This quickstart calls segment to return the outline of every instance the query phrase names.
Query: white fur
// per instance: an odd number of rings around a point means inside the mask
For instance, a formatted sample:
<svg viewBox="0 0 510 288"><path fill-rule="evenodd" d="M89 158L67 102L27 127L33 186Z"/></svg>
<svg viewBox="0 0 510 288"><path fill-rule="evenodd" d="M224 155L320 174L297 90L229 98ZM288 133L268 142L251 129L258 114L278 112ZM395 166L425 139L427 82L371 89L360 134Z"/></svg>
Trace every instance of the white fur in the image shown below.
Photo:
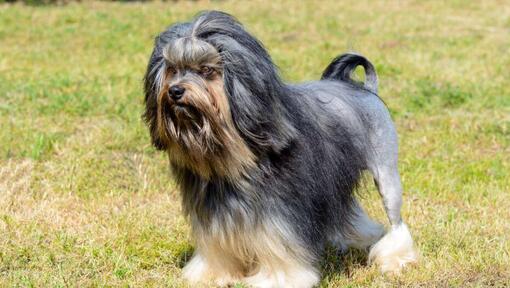
<svg viewBox="0 0 510 288"><path fill-rule="evenodd" d="M269 269L262 269L254 275L243 279L242 282L252 287L259 288L278 288L282 287L295 288L311 288L318 284L320 280L319 274L313 268L299 267L294 267L286 271L273 268L270 272Z"/></svg>
<svg viewBox="0 0 510 288"><path fill-rule="evenodd" d="M269 219L265 219L264 224L245 230L235 225L235 219L226 218L222 223L213 218L210 225L206 227L197 222L194 226L193 232L197 249L194 256L183 270L183 277L194 286L201 284L209 285L213 283L220 286L242 282L254 287L275 288L280 287L303 288L311 288L319 282L320 278L315 268L311 266L309 253L301 246L295 235L283 221L275 215Z"/></svg>
<svg viewBox="0 0 510 288"><path fill-rule="evenodd" d="M210 265L198 251L197 251L192 258L183 269L183 276L188 282L194 286L201 284L205 285L210 284L214 284L220 286L224 286L235 283L239 280L231 276L225 271L214 271Z"/></svg>
<svg viewBox="0 0 510 288"><path fill-rule="evenodd" d="M392 227L390 231L373 246L369 254L369 262L377 264L383 273L397 273L407 264L417 261L418 255L416 251L409 231L407 227L403 222Z"/></svg>
<svg viewBox="0 0 510 288"><path fill-rule="evenodd" d="M196 284L203 281L208 278L208 272L207 265L204 260L200 254L196 253L183 269L182 273L184 278L191 284Z"/></svg>

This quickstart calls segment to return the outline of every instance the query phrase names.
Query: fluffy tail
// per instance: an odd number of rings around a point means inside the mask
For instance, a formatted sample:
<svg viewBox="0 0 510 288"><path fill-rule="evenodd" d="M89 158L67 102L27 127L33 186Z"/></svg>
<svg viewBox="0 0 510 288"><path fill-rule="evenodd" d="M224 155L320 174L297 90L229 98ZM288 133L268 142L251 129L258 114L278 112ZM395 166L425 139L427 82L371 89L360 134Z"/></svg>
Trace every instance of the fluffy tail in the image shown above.
<svg viewBox="0 0 510 288"><path fill-rule="evenodd" d="M347 82L369 91L372 93L377 94L378 81L374 66L367 59L361 55L353 53L345 53L335 58L324 71L321 78L322 79L338 80ZM365 83L361 83L352 79L351 76L356 67L362 65L365 71Z"/></svg>

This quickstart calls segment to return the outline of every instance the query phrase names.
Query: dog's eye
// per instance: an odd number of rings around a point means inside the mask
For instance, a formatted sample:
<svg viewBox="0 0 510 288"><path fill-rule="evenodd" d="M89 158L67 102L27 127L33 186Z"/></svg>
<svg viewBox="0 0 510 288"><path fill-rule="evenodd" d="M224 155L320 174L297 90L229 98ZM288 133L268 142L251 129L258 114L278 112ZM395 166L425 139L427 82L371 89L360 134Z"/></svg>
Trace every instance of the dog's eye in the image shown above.
<svg viewBox="0 0 510 288"><path fill-rule="evenodd" d="M174 68L176 67L168 66L167 69L167 73L170 74L175 75L177 72L178 71Z"/></svg>
<svg viewBox="0 0 510 288"><path fill-rule="evenodd" d="M205 66L204 66L200 68L200 74L205 77L209 76L213 73L213 69L209 67Z"/></svg>

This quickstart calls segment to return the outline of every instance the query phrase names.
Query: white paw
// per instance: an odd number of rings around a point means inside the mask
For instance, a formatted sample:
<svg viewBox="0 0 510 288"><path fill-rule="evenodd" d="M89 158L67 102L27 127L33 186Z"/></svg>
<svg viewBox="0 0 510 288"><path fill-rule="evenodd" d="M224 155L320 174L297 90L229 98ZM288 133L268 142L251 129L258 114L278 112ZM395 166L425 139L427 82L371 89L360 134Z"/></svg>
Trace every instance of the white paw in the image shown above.
<svg viewBox="0 0 510 288"><path fill-rule="evenodd" d="M186 265L183 269L182 273L185 280L187 280L190 284L207 283L209 279L207 264L206 263L200 254L195 254L192 258Z"/></svg>
<svg viewBox="0 0 510 288"><path fill-rule="evenodd" d="M391 230L372 247L369 254L369 263L374 263L378 265L383 273L397 273L405 266L410 263L416 262L418 258L418 254L414 247L413 241L407 226L403 223L402 223L391 228Z"/></svg>
<svg viewBox="0 0 510 288"><path fill-rule="evenodd" d="M210 267L201 254L195 254L192 258L186 265L183 269L183 278L190 284L194 286L201 284L207 285L212 283L216 285L221 287L236 283L238 281L222 269L218 269L214 270L214 267Z"/></svg>
<svg viewBox="0 0 510 288"><path fill-rule="evenodd" d="M293 269L289 271L268 271L267 269L263 269L254 275L243 279L242 282L252 287L261 288L279 288L283 287L288 288L311 288L318 284L320 280L319 274L315 271L311 269L300 268L296 269Z"/></svg>

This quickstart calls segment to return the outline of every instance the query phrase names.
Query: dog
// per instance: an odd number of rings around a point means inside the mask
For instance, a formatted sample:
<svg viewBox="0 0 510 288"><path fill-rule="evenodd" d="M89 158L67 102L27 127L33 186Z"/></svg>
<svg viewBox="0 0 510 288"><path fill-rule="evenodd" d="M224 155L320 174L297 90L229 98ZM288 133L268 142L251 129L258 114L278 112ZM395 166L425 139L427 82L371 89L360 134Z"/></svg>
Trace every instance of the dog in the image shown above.
<svg viewBox="0 0 510 288"><path fill-rule="evenodd" d="M144 79L145 103L144 117L154 146L166 152L181 193L183 212L191 224L191 231L195 244L194 255L183 269L183 277L192 284L228 285L239 282L254 287L313 287L320 282L320 261L326 247L331 244L342 250L352 247L369 250L369 263L377 263L383 272L397 272L406 264L416 261L417 256L409 230L401 219L402 187L397 167L398 149L397 134L387 108L377 93L377 77L373 65L361 55L348 53L335 58L324 71L321 80L302 84L287 84L282 81L266 49L231 15L217 11L205 11L189 22L175 24L157 36ZM356 199L356 192L365 169L372 173L392 228L386 234L382 225L370 220ZM366 80L362 83L353 80L351 74L358 65L364 67Z"/></svg>

